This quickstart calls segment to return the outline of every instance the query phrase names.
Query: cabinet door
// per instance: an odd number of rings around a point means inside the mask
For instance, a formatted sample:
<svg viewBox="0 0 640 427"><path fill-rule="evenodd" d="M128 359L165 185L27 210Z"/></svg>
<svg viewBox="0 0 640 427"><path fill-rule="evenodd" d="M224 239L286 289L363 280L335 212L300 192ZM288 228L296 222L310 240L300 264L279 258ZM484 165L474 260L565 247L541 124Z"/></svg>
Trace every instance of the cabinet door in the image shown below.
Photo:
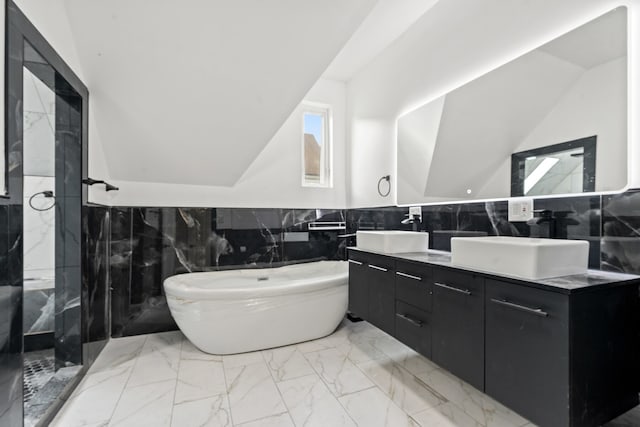
<svg viewBox="0 0 640 427"><path fill-rule="evenodd" d="M395 276L396 274L396 299L419 308L425 311L430 312L432 308L432 268L422 263L416 263L398 260L396 263Z"/></svg>
<svg viewBox="0 0 640 427"><path fill-rule="evenodd" d="M432 327L432 360L452 373L480 390L484 390L484 279L472 273L438 268L434 269Z"/></svg>
<svg viewBox="0 0 640 427"><path fill-rule="evenodd" d="M349 258L349 304L348 302L349 311L355 316L365 319L368 317L368 298L367 273L366 261L361 257L354 253L350 253Z"/></svg>
<svg viewBox="0 0 640 427"><path fill-rule="evenodd" d="M367 270L368 300L369 302L367 319L371 324L392 335L395 335L395 286L393 264L393 260L385 257L368 258Z"/></svg>
<svg viewBox="0 0 640 427"><path fill-rule="evenodd" d="M431 357L431 321L429 313L416 307L398 300L396 302L396 338L403 343L414 349L419 353L429 358Z"/></svg>
<svg viewBox="0 0 640 427"><path fill-rule="evenodd" d="M569 304L567 295L537 289L511 283L486 279L486 393L538 425L549 426L554 425L569 426L569 332L568 316Z"/></svg>

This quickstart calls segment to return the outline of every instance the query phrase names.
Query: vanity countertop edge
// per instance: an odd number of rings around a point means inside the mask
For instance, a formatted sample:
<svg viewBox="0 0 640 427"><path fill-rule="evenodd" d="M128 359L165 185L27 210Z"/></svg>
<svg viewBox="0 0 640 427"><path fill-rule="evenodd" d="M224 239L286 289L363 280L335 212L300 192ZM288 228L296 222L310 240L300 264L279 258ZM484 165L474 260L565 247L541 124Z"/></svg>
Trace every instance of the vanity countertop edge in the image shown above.
<svg viewBox="0 0 640 427"><path fill-rule="evenodd" d="M573 275L542 279L531 279L494 273L452 264L450 252L435 250L429 250L425 252L387 253L361 249L356 247L348 247L348 251L356 251L365 254L371 254L410 262L427 264L433 266L479 274L487 278L498 280L505 280L522 285L565 294L571 294L594 291L612 287L640 283L640 276L631 274L590 269L584 274Z"/></svg>

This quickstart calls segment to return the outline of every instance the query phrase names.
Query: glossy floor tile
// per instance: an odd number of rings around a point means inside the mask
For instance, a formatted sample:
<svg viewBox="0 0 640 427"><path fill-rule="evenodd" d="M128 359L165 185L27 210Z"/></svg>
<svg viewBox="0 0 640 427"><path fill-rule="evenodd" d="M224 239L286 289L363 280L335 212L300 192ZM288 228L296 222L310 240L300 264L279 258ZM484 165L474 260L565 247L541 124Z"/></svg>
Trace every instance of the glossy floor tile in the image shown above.
<svg viewBox="0 0 640 427"><path fill-rule="evenodd" d="M115 339L111 340L51 425L55 427L117 426L166 426L179 427L202 426L279 427L305 426L460 427L533 427L527 420L447 372L383 332L365 322L353 323L346 320L332 335L318 340L274 349L229 356L210 355L197 350L179 331ZM640 426L640 406L610 423L606 427Z"/></svg>

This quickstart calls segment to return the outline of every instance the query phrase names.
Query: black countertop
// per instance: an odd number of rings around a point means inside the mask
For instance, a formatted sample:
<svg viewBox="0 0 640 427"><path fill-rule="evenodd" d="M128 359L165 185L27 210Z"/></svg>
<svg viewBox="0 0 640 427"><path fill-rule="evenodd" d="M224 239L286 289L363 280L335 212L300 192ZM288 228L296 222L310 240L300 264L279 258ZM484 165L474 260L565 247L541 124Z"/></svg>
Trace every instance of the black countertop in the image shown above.
<svg viewBox="0 0 640 427"><path fill-rule="evenodd" d="M498 280L507 280L525 285L568 294L584 291L595 290L599 288L629 284L635 281L640 281L640 276L599 270L589 270L584 274L572 275L543 279L529 279L508 275L489 272L467 267L452 265L450 252L431 250L424 252L397 253L391 254L367 250L361 250L356 247L348 247L349 250L389 257L402 260L422 263L481 274L486 277Z"/></svg>

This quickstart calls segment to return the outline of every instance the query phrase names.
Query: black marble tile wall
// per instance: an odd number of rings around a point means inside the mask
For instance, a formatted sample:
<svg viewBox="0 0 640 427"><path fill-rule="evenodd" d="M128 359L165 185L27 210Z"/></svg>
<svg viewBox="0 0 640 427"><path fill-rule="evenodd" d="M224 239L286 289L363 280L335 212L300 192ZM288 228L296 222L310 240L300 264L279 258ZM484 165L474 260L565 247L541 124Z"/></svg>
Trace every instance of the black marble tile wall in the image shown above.
<svg viewBox="0 0 640 427"><path fill-rule="evenodd" d="M22 400L23 396L22 383L22 276L22 205L1 205L0 210L0 425L21 425L23 412Z"/></svg>
<svg viewBox="0 0 640 427"><path fill-rule="evenodd" d="M583 239L590 241L589 268L599 269L601 252L600 243L601 203L600 196L580 196L563 198L544 198L534 200L535 219L527 222L508 222L508 200L474 203L431 205L422 207L422 222L419 226L420 230L429 232L430 248L440 250L450 251L450 237L468 237L494 235L555 238ZM408 208L384 207L380 208L349 210L347 214L349 234L361 229L386 229L411 230L413 226L400 224L408 212Z"/></svg>
<svg viewBox="0 0 640 427"><path fill-rule="evenodd" d="M6 47L7 51L6 72L6 126L7 130L6 139L7 193L11 199L0 199L0 425L4 426L23 425L23 381L22 362L23 322L22 308L23 250L22 228L23 223L22 188L23 163L22 158L22 129L23 121L22 108L18 108L22 101L22 48L23 40L8 20Z"/></svg>
<svg viewBox="0 0 640 427"><path fill-rule="evenodd" d="M636 274L640 274L640 190L632 190L621 194L602 196L602 216L601 265L603 270L615 271Z"/></svg>
<svg viewBox="0 0 640 427"><path fill-rule="evenodd" d="M296 262L325 259L345 259L346 247L356 244L353 235L357 230L412 230L414 225L401 223L409 210L405 207L383 207L343 210L305 209L181 208L145 208L113 207L94 214L91 234L106 229L105 221L109 223L108 262L111 293L111 334L115 337L177 329L167 306L162 285L163 280L172 275L188 272L277 266ZM423 220L418 229L430 232L430 248L450 251L450 237L499 235L584 239L590 242L589 267L640 274L640 198L640 191L636 190L613 196L582 196L563 198L541 198L534 201L535 218L527 222L508 222L508 200L485 202L422 206ZM309 223L330 221L346 223L346 229L310 231ZM94 300L104 302L101 295ZM104 336L102 329L98 335Z"/></svg>
<svg viewBox="0 0 640 427"><path fill-rule="evenodd" d="M590 243L589 260L589 268L600 269L601 247L601 196L581 196L577 197L538 199L533 202L537 217L528 224L529 231L527 235L533 237L547 237L586 240Z"/></svg>
<svg viewBox="0 0 640 427"><path fill-rule="evenodd" d="M112 324L112 336L117 337L177 329L167 305L162 284L167 277L180 273L229 269L269 267L304 261L326 259L344 259L346 242L342 236L346 229L323 230L319 231L309 230L309 224L315 222L345 222L344 210L300 209L196 208L137 208L115 207L110 209L111 230L109 247Z"/></svg>
<svg viewBox="0 0 640 427"><path fill-rule="evenodd" d="M83 251L82 270L82 306L83 328L82 332L83 354L83 363L88 366L93 363L109 338L110 334L110 312L109 269L110 209L102 206L83 206L82 225Z"/></svg>

